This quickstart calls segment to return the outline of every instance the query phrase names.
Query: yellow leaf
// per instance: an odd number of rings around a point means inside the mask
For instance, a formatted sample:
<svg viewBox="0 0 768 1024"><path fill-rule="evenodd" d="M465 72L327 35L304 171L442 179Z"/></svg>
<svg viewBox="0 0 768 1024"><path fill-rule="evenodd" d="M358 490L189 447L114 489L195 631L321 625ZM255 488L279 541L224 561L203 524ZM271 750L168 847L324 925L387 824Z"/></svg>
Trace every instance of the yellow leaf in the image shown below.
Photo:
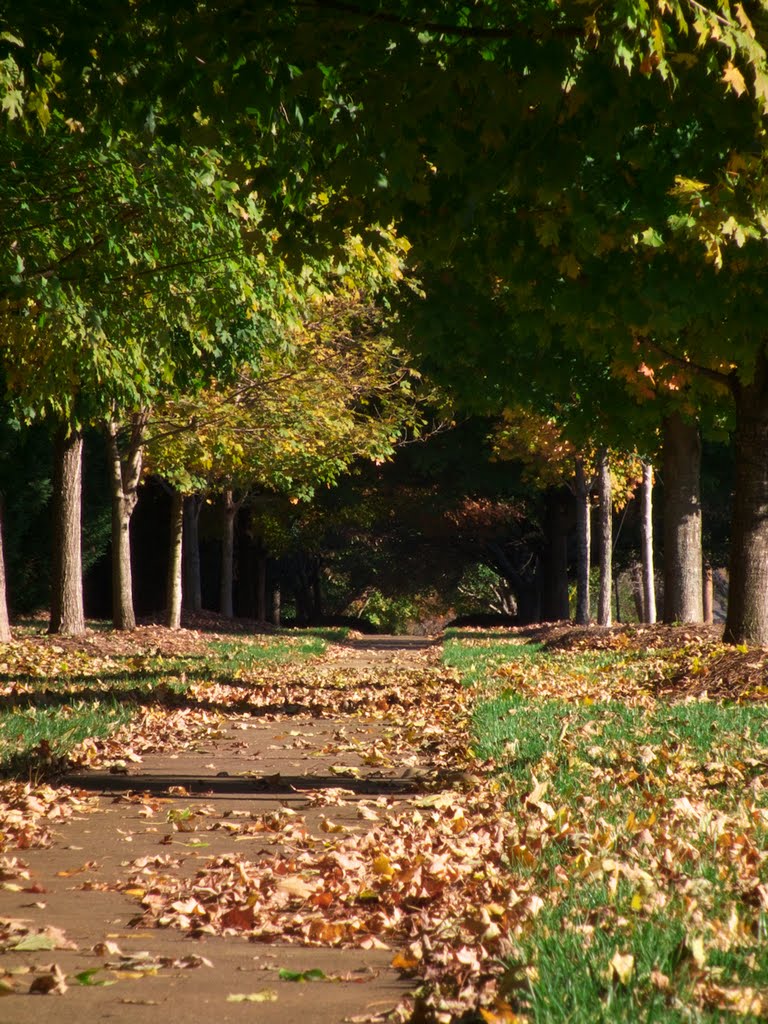
<svg viewBox="0 0 768 1024"><path fill-rule="evenodd" d="M642 910L643 906L642 897L637 893L632 897L631 904L631 908L634 912L638 912Z"/></svg>
<svg viewBox="0 0 768 1024"><path fill-rule="evenodd" d="M421 960L407 950L397 953L391 962L391 966L397 969L406 970L411 970L417 967Z"/></svg>
<svg viewBox="0 0 768 1024"><path fill-rule="evenodd" d="M622 954L617 951L610 962L610 966L612 969L612 974L622 985L627 985L634 971L634 958L632 954Z"/></svg>
<svg viewBox="0 0 768 1024"><path fill-rule="evenodd" d="M394 876L394 869L388 857L383 853L374 858L373 865L372 864L374 873L383 877L390 878Z"/></svg>
<svg viewBox="0 0 768 1024"><path fill-rule="evenodd" d="M652 32L653 50L660 58L663 55L665 48L662 24L660 18L654 18L652 26Z"/></svg>
<svg viewBox="0 0 768 1024"><path fill-rule="evenodd" d="M722 80L740 97L746 90L746 84L743 76L740 70L734 65L732 61L728 61L724 69Z"/></svg>
<svg viewBox="0 0 768 1024"><path fill-rule="evenodd" d="M701 936L697 936L697 937L689 941L688 944L691 954L697 966L702 970L706 964L706 954L703 939Z"/></svg>

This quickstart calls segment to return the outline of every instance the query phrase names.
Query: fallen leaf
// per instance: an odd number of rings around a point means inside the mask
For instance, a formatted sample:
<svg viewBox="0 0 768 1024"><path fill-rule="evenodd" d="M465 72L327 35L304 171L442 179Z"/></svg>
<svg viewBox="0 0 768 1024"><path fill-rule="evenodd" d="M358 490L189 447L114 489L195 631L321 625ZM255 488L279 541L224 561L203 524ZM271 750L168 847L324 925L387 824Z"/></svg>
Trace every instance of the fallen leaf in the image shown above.
<svg viewBox="0 0 768 1024"><path fill-rule="evenodd" d="M30 994L66 994L68 987L65 980L66 976L57 964L53 964L50 972L36 977L32 982L29 989Z"/></svg>
<svg viewBox="0 0 768 1024"><path fill-rule="evenodd" d="M304 971L296 971L284 968L279 968L278 975L280 980L294 982L307 982L329 980L324 971L318 968L309 969Z"/></svg>
<svg viewBox="0 0 768 1024"><path fill-rule="evenodd" d="M253 993L243 994L229 994L227 997L227 1002L238 1003L250 1002L255 1003L272 1002L277 1001L278 995L276 991L268 989L264 989Z"/></svg>
<svg viewBox="0 0 768 1024"><path fill-rule="evenodd" d="M627 985L634 971L634 965L635 963L633 954L622 954L617 951L609 963L612 970L612 974L622 985Z"/></svg>

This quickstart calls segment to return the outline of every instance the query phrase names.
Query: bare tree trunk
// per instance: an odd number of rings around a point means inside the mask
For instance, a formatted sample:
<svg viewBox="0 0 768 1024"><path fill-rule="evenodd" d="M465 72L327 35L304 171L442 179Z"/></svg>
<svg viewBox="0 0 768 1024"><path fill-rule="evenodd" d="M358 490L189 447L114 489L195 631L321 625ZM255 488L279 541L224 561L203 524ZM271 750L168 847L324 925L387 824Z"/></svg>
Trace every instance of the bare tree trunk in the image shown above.
<svg viewBox="0 0 768 1024"><path fill-rule="evenodd" d="M262 548L258 553L257 558L257 580L256 595L257 601L256 618L258 622L265 622L267 618L267 600L266 583L267 557Z"/></svg>
<svg viewBox="0 0 768 1024"><path fill-rule="evenodd" d="M55 443L55 460L53 484L54 512L54 545L51 612L49 634L79 635L85 632L82 574L81 523L82 515L82 463L83 445L82 434L78 431L69 432L65 425L57 431Z"/></svg>
<svg viewBox="0 0 768 1024"><path fill-rule="evenodd" d="M2 498L0 498L0 643L9 643L13 640L9 622L4 555L2 524L4 511Z"/></svg>
<svg viewBox="0 0 768 1024"><path fill-rule="evenodd" d="M702 532L700 492L701 441L697 425L685 421L677 412L664 420L664 622L701 622L703 618L702 583Z"/></svg>
<svg viewBox="0 0 768 1024"><path fill-rule="evenodd" d="M638 622L642 622L646 621L646 612L644 600L644 585L643 570L640 564L634 564L631 571L632 585L632 594L635 606Z"/></svg>
<svg viewBox="0 0 768 1024"><path fill-rule="evenodd" d="M736 474L731 530L728 607L724 638L726 642L768 644L768 359L764 345L758 356L753 380L750 384L734 383L734 394L736 406L736 429L734 438Z"/></svg>
<svg viewBox="0 0 768 1024"><path fill-rule="evenodd" d="M703 607L704 622L711 625L714 621L714 579L712 565L706 564L704 574Z"/></svg>
<svg viewBox="0 0 768 1024"><path fill-rule="evenodd" d="M271 622L275 627L279 628L281 623L281 588L280 581L276 580L272 588L271 613Z"/></svg>
<svg viewBox="0 0 768 1024"><path fill-rule="evenodd" d="M649 623L655 623L657 618L655 584L655 575L653 549L652 495L653 483L653 470L650 463L643 462L643 480L641 490L641 512L640 516L641 538L643 614L642 621Z"/></svg>
<svg viewBox="0 0 768 1024"><path fill-rule="evenodd" d="M166 625L171 629L179 629L181 625L182 593L183 506L183 495L175 489L172 494L170 525L170 553L168 569L167 594Z"/></svg>
<svg viewBox="0 0 768 1024"><path fill-rule="evenodd" d="M234 615L233 604L234 562L234 539L235 521L241 502L234 500L232 489L226 489L222 495L222 540L220 586L220 614L231 619Z"/></svg>
<svg viewBox="0 0 768 1024"><path fill-rule="evenodd" d="M545 496L545 543L542 555L542 581L541 614L542 621L558 621L569 618L567 536L567 518L564 503L567 497L564 492L552 489Z"/></svg>
<svg viewBox="0 0 768 1024"><path fill-rule="evenodd" d="M598 625L610 627L612 619L612 547L613 543L612 520L612 487L608 452L604 449L600 451L598 468L599 520L599 567L600 571L598 605Z"/></svg>
<svg viewBox="0 0 768 1024"><path fill-rule="evenodd" d="M575 464L576 524L577 536L577 583L576 622L580 624L590 624L590 568L591 522L590 483L586 476L583 459L577 456Z"/></svg>
<svg viewBox="0 0 768 1024"><path fill-rule="evenodd" d="M131 419L131 432L127 452L121 456L118 441L119 426L113 420L106 425L110 460L112 519L112 599L114 628L121 630L133 630L136 625L133 601L130 535L130 524L132 515L138 500L138 488L141 477L143 453L143 438L149 412L144 410L133 415Z"/></svg>
<svg viewBox="0 0 768 1024"><path fill-rule="evenodd" d="M202 608L202 594L201 571L199 539L199 517L203 499L198 495L189 495L184 497L183 526L183 573L184 607L193 612L200 612Z"/></svg>

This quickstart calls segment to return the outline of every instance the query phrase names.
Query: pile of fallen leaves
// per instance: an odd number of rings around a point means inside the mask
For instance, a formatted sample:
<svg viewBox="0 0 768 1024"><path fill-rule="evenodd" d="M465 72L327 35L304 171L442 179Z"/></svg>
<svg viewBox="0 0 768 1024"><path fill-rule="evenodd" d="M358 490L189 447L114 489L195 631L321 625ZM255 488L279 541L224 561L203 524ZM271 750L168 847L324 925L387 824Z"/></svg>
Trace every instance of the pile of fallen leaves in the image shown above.
<svg viewBox="0 0 768 1024"><path fill-rule="evenodd" d="M75 815L86 813L94 809L94 799L69 787L56 787L46 784L36 784L29 782L9 781L0 783L0 851L11 849L20 850L50 845L53 831Z"/></svg>

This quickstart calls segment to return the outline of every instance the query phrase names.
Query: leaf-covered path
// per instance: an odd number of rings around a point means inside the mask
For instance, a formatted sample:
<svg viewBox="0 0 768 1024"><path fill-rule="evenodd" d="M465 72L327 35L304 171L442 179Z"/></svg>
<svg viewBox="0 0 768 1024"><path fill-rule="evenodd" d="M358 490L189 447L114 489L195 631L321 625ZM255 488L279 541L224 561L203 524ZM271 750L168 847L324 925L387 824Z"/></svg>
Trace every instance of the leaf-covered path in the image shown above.
<svg viewBox="0 0 768 1024"><path fill-rule="evenodd" d="M54 787L17 784L16 817L28 831L1 865L5 890L0 923L6 991L1 1019L21 1024L38 1020L41 1006L29 991L59 995L55 1011L61 1024L88 1019L218 1021L252 1020L257 1001L259 1021L381 1019L414 986L397 967L415 966L405 940L416 933L410 922L454 874L445 852L423 845L420 823L436 811L442 817L466 779L452 760L451 739L461 712L461 689L439 666L430 643L380 638L334 646L321 662L268 670L239 665L227 683L204 680L146 710L110 739L83 744L76 755L84 766ZM411 878L400 877L407 858L412 860ZM14 823L13 807L5 813L8 830Z"/></svg>

